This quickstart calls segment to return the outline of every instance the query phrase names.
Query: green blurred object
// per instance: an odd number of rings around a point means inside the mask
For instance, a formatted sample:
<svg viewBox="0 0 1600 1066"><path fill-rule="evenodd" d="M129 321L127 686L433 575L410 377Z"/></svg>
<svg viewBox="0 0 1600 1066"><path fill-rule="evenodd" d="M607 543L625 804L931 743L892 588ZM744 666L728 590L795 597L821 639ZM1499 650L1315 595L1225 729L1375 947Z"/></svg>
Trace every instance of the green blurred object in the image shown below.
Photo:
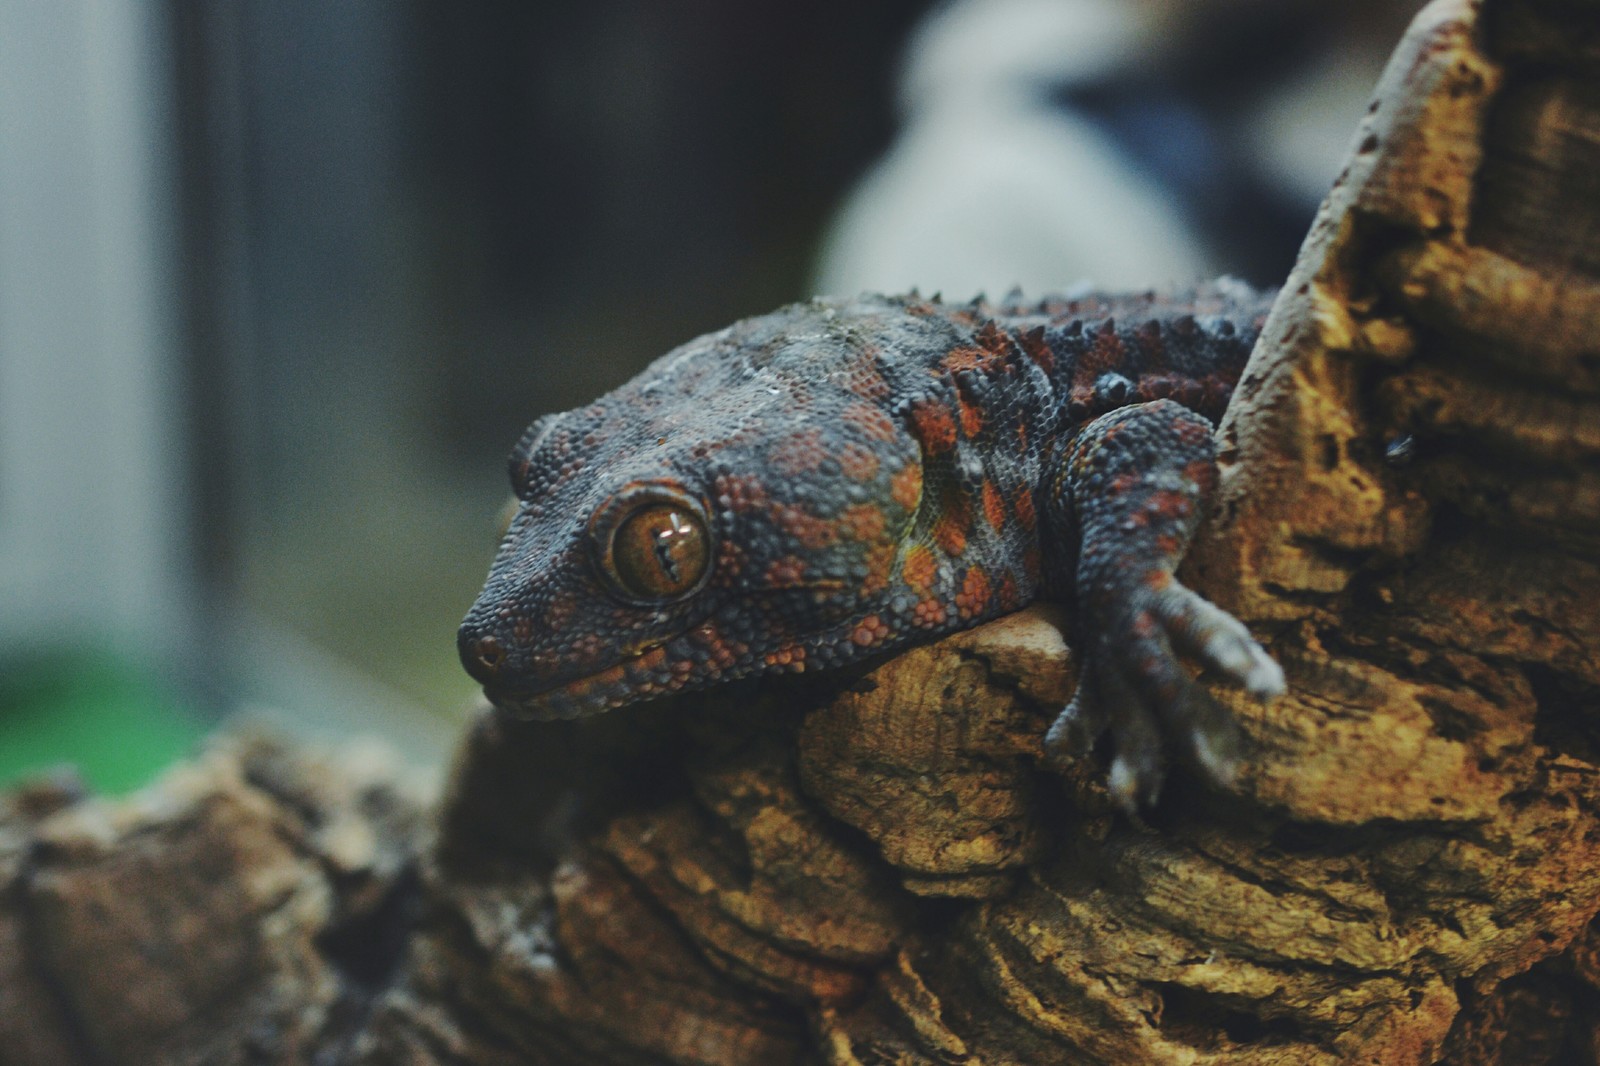
<svg viewBox="0 0 1600 1066"><path fill-rule="evenodd" d="M47 655L0 664L0 788L32 775L72 766L95 792L116 794L129 791L150 781L161 769L188 753L206 731L198 716L179 702L171 686L161 683L147 668L110 656Z"/></svg>

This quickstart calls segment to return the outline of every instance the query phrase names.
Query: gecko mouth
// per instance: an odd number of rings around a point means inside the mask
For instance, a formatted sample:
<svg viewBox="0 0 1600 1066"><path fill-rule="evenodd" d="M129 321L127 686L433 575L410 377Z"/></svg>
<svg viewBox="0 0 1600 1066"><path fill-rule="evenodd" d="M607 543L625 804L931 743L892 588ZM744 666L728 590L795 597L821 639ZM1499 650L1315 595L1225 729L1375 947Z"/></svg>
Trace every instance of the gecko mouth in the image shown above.
<svg viewBox="0 0 1600 1066"><path fill-rule="evenodd" d="M674 669L667 645L657 645L627 660L592 674L560 683L551 688L532 691L485 684L483 693L497 709L514 717L543 721L584 717L683 689L689 680L688 662L680 660L680 668Z"/></svg>

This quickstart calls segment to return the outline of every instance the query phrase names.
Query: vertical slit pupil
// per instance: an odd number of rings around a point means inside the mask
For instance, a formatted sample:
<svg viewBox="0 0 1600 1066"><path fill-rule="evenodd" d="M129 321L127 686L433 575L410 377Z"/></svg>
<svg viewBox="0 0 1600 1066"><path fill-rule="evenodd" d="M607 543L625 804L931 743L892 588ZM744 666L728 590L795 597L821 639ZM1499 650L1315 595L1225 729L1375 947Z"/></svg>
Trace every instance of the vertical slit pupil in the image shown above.
<svg viewBox="0 0 1600 1066"><path fill-rule="evenodd" d="M681 580L680 573L680 562L676 549L683 544L684 537L693 534L693 528L677 512L669 512L665 517L666 527L657 531L655 549L659 563L672 582L677 583Z"/></svg>

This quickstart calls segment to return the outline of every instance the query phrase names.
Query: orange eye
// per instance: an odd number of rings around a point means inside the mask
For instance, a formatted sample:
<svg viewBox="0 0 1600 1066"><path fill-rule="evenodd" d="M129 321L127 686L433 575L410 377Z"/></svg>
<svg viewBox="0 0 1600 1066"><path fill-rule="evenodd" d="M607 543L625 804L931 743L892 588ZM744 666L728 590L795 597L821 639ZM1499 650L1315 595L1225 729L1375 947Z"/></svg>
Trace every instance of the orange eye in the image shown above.
<svg viewBox="0 0 1600 1066"><path fill-rule="evenodd" d="M646 600L670 599L692 590L706 574L710 557L709 536L700 518L685 507L663 502L655 502L641 508L625 519L617 529L612 542L611 560L616 580L630 594Z"/></svg>

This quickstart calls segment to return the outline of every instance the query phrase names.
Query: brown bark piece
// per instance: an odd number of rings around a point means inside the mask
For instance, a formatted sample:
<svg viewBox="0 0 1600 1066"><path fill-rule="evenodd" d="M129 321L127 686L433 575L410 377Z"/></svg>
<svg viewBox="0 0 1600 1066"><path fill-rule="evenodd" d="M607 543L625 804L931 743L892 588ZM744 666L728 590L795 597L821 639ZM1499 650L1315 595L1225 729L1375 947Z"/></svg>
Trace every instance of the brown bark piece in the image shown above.
<svg viewBox="0 0 1600 1066"><path fill-rule="evenodd" d="M32 835L41 821L81 799L81 788L75 780L43 780L15 789L0 805L0 916L0 1063L73 1062L79 1042L72 1020L58 996L53 979L35 968L27 913L27 883Z"/></svg>
<svg viewBox="0 0 1600 1066"><path fill-rule="evenodd" d="M897 657L872 673L869 679L806 718L799 735L799 768L806 790L832 815L866 834L899 874L902 884L915 895L978 898L1005 894L1015 881L1012 874L1039 857L1042 838L1039 820L1047 809L1037 796L1037 775L1031 764L1050 719L1072 694L1058 612L1037 608Z"/></svg>
<svg viewBox="0 0 1600 1066"><path fill-rule="evenodd" d="M1223 424L1221 497L1183 576L1264 636L1289 675L1289 695L1266 708L1219 689L1252 740L1244 775L1232 791L1210 790L1179 770L1144 825L1113 812L1094 758L1062 776L1041 769L1040 738L1074 682L1058 611L1040 607L897 657L859 675L667 701L578 722L520 726L485 716L466 739L431 849L404 794L387 775L255 743L222 748L133 801L103 804L47 787L12 797L0 820L0 1062L207 1062L827 1064L1531 1064L1598 1061L1600 1018L1600 344L1600 1L1440 0L1421 14L1393 60Z"/></svg>
<svg viewBox="0 0 1600 1066"><path fill-rule="evenodd" d="M0 932L16 951L6 953L0 1061L55 1063L216 1063L308 1060L313 1050L339 1046L351 1038L375 989L398 960L412 865L421 844L421 799L396 785L392 766L369 756L348 756L335 765L262 742L228 742L125 803L100 803L67 797L46 817L30 817L13 803L5 829L27 833L27 849L10 867Z"/></svg>

